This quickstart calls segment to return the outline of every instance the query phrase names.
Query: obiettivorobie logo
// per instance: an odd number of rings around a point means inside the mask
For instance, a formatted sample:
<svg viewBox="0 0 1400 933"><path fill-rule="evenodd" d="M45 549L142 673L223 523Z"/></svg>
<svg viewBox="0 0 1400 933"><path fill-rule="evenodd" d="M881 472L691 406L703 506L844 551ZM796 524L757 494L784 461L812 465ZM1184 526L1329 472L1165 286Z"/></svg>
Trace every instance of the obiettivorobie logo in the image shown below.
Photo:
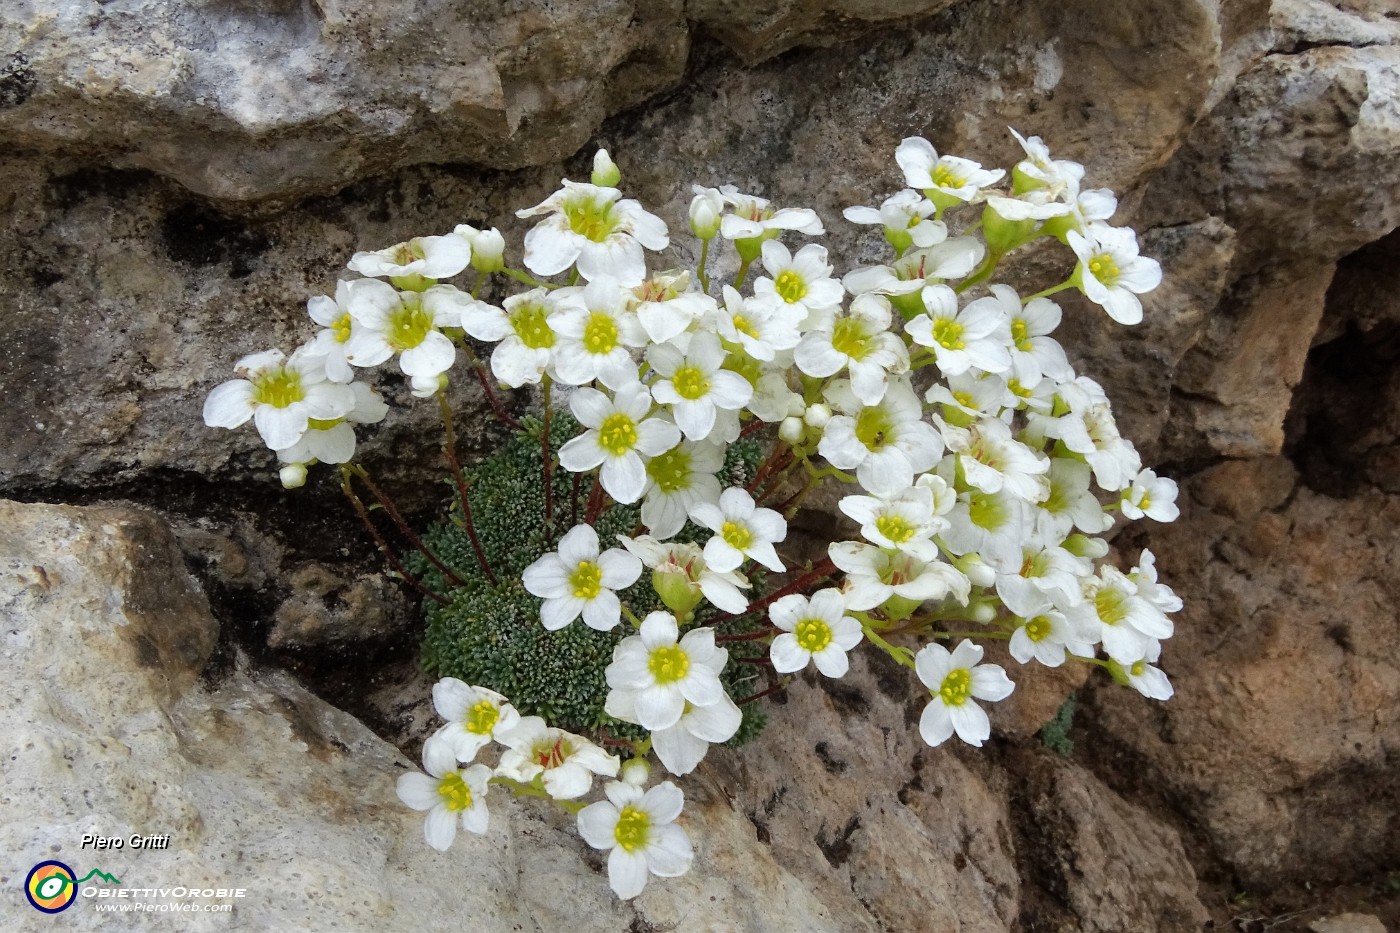
<svg viewBox="0 0 1400 933"><path fill-rule="evenodd" d="M71 867L55 859L36 864L29 872L25 881L25 891L28 901L36 910L51 914L60 912L70 907L78 895L78 886L96 877L113 884L120 885L120 880L101 870L95 868L79 880Z"/></svg>

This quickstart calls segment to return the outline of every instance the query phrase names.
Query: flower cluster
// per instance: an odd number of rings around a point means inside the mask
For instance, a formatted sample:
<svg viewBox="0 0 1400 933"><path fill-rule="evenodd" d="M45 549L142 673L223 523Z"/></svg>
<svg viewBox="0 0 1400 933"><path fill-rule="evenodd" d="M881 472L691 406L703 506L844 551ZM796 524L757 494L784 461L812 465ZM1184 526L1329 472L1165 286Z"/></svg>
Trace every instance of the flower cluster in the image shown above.
<svg viewBox="0 0 1400 933"><path fill-rule="evenodd" d="M352 373L396 358L415 395L438 397L448 430L447 454L459 491L453 519L467 530L484 587L520 586L539 600L539 626L552 632L578 625L617 636L605 673L605 714L644 738L574 735L516 711L502 695L448 677L433 696L448 724L424 748L426 774L403 777L399 796L428 815L427 841L444 849L458 825L484 832L487 786L560 801L576 812L582 838L609 853L609 878L619 897L635 896L649 877L682 874L692 861L689 841L676 824L684 798L669 781L644 790L647 758L682 776L740 729L741 706L782 688L810 664L822 678L844 677L857 646L885 652L928 689L919 732L931 747L956 737L978 747L992 735L985 704L1009 697L1015 686L1002 665L983 662L983 641L1003 641L1017 665L1092 664L1151 699L1169 699L1173 688L1157 663L1181 600L1159 579L1149 550L1126 572L1104 562L1114 519L1173 521L1177 486L1143 466L1098 383L1077 372L1054 335L1063 311L1053 296L1075 290L1123 325L1142 319L1141 295L1159 284L1159 264L1139 255L1134 231L1109 224L1118 206L1112 192L1082 188L1084 166L1052 157L1041 139L1017 136L1026 157L1007 171L938 152L926 139L905 139L894 156L907 186L877 205L847 208L848 221L880 227L892 253L887 262L837 274L823 245L781 241L825 232L814 210L774 204L731 187L694 187L688 225L702 245L695 269L655 269L647 257L670 246L667 224L619 191L620 171L600 152L589 183L570 182L528 210L521 270L506 265L504 235L467 226L352 258L353 279L309 307L322 332L289 358L275 352L251 356L208 398L206 422L231 428L251 418L299 483L311 462L346 463L354 449L353 424L380 420L384 407ZM503 422L519 429L495 391L538 386L547 547L514 579L498 578L473 532L468 484L455 458L445 380L460 349ZM849 485L839 504L850 533L807 561L783 550L790 520L821 484ZM1063 255L1064 280L1032 295L994 280L1011 253L1042 239ZM737 644L763 647L755 662L766 689L731 698L722 679ZM726 447L751 436L767 443L767 456L739 486L720 482ZM603 788L606 799L582 806L596 775L615 777L622 763L597 744L611 742L629 759L630 775ZM552 450L550 420L563 393L579 431ZM710 252L732 244L740 266L731 281L711 281ZM612 509L635 509L633 533L600 538L599 522ZM424 552L443 585L467 585L439 556ZM550 502L568 483L575 508L563 524ZM505 747L495 768L472 762L491 740ZM475 269L470 293L443 281Z"/></svg>

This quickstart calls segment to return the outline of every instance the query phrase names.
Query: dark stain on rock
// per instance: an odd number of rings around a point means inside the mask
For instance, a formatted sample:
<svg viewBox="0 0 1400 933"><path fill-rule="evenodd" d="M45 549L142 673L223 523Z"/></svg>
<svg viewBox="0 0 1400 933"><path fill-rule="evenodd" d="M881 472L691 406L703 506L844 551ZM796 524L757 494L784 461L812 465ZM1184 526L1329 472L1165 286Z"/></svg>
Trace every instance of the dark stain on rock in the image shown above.
<svg viewBox="0 0 1400 933"><path fill-rule="evenodd" d="M861 825L859 816L852 816L841 831L834 836L828 836L825 825L818 833L814 840L831 866L837 868L844 864L849 860L852 850L851 838Z"/></svg>
<svg viewBox="0 0 1400 933"><path fill-rule="evenodd" d="M258 259L272 244L266 235L252 226L199 204L191 202L172 209L161 223L161 234L165 252L172 260L190 265L205 266L228 264L230 277L236 279L245 278L253 272Z"/></svg>
<svg viewBox="0 0 1400 933"><path fill-rule="evenodd" d="M824 740L815 744L814 752L828 773L835 775L845 772L848 767L846 762L835 757L831 753L828 745Z"/></svg>
<svg viewBox="0 0 1400 933"><path fill-rule="evenodd" d="M22 105L32 97L38 85L38 80L30 68L27 57L21 53L17 52L12 55L4 68L0 69L0 109L6 109Z"/></svg>

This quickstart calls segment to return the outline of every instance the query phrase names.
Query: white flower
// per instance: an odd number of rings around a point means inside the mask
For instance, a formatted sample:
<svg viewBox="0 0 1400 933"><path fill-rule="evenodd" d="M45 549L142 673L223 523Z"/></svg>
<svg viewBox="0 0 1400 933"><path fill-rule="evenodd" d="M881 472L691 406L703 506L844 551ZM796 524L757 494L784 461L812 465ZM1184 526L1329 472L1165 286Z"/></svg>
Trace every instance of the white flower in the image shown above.
<svg viewBox="0 0 1400 933"><path fill-rule="evenodd" d="M893 381L878 404L862 406L838 382L826 394L846 413L830 418L817 449L832 465L843 470L855 469L860 483L876 496L893 494L911 485L915 474L931 468L944 450L941 438L934 426L921 420L922 407L906 380Z"/></svg>
<svg viewBox="0 0 1400 933"><path fill-rule="evenodd" d="M960 375L975 366L986 372L1003 373L1010 369L1011 361L1007 346L1009 342L1008 323L996 298L979 299L958 310L957 295L946 285L925 286L921 294L923 306L927 312L907 322L905 329L915 343L933 349L939 370L948 376Z"/></svg>
<svg viewBox="0 0 1400 933"><path fill-rule="evenodd" d="M1141 553L1138 566L1127 575L1136 583L1138 595L1163 612L1177 612L1183 607L1183 602L1168 585L1159 583L1155 563L1155 556L1150 550L1144 549Z"/></svg>
<svg viewBox="0 0 1400 933"><path fill-rule="evenodd" d="M1029 502L1038 502L1048 493L1048 483L1042 475L1048 472L1050 460L1014 438L1009 427L1001 421L984 417L966 428L944 423L941 432L949 451L957 454L967 484L982 491L993 493L1006 489L1010 494Z"/></svg>
<svg viewBox="0 0 1400 933"><path fill-rule="evenodd" d="M615 591L630 587L641 576L642 564L636 557L621 549L613 548L600 554L598 535L592 526L583 524L573 528L560 539L557 551L545 554L523 571L522 581L527 591L543 599L541 620L545 628L552 631L561 629L582 615L586 626L601 631L610 631L620 620L620 602Z"/></svg>
<svg viewBox="0 0 1400 933"><path fill-rule="evenodd" d="M1173 631L1173 624L1160 609L1139 595L1136 582L1112 566L1100 567L1099 577L1084 580L1084 599L1080 607L1065 610L1090 631L1095 631L1109 657L1121 664L1130 664L1147 656L1155 641L1169 638Z"/></svg>
<svg viewBox="0 0 1400 933"><path fill-rule="evenodd" d="M862 536L881 548L903 551L920 560L929 561L937 559L938 549L931 537L948 529L949 523L942 515L952 508L956 498L941 478L929 476L942 490L936 502L934 489L929 485L912 486L888 497L847 496L840 500L839 507L842 512L861 524Z"/></svg>
<svg viewBox="0 0 1400 933"><path fill-rule="evenodd" d="M1155 289L1161 282L1161 269L1157 261L1139 255L1136 235L1130 228L1116 228L1101 224L1090 224L1085 233L1070 230L1066 236L1079 261L1073 276L1074 282L1090 300L1102 306L1112 319L1121 324L1134 325L1142 320L1142 307L1137 295Z"/></svg>
<svg viewBox="0 0 1400 933"><path fill-rule="evenodd" d="M834 564L847 574L844 592L846 608L856 611L872 609L897 596L917 604L929 600L951 597L965 605L970 592L970 582L966 576L951 565L942 561L923 561L902 552L882 549L870 544L855 542L833 542L829 547L829 555Z"/></svg>
<svg viewBox="0 0 1400 933"><path fill-rule="evenodd" d="M363 279L349 283L349 311L358 327L354 328L346 347L347 358L354 366L376 366L398 353L400 368L407 376L428 380L450 369L455 359L455 346L439 329L460 326L462 312L476 305L474 299L451 286L438 285L421 292L401 292L375 279Z"/></svg>
<svg viewBox="0 0 1400 933"><path fill-rule="evenodd" d="M683 775L691 772L704 757L710 744L727 741L735 735L742 721L742 714L738 707L726 694L716 703L706 706L697 706L687 701L680 719L672 727L651 731L653 749L664 766L674 775ZM612 691L608 696L607 712L615 718L627 722L636 722L636 691Z"/></svg>
<svg viewBox="0 0 1400 933"><path fill-rule="evenodd" d="M676 424L690 441L703 441L717 434L717 440L732 441L733 437L725 437L726 431L716 431L718 411L736 412L750 401L754 389L742 375L721 368L726 360L726 354L717 336L710 333L691 334L683 350L672 344L653 345L647 352L647 360L660 378L650 388L655 401L670 407Z"/></svg>
<svg viewBox="0 0 1400 933"><path fill-rule="evenodd" d="M943 416L947 422L963 424L967 419L965 415L976 419L984 416L997 417L1007 408L1015 408L1016 398L1003 378L997 375L969 370L969 372L954 376L948 376L941 382L935 382L926 393L926 401L944 406Z"/></svg>
<svg viewBox="0 0 1400 933"><path fill-rule="evenodd" d="M747 578L735 571L719 572L707 566L700 547L686 542L661 542L648 534L633 538L619 536L626 549L641 559L644 564L653 570L653 586L665 599L669 590L676 589L686 591L692 598L692 606L702 596L723 611L735 614L744 613L749 603L740 589L750 587Z"/></svg>
<svg viewBox="0 0 1400 933"><path fill-rule="evenodd" d="M947 238L947 227L942 221L929 219L935 212L936 206L917 191L905 189L884 200L879 209L861 206L847 207L842 214L849 222L865 225L883 225L886 240L899 252L912 246L929 247L941 242Z"/></svg>
<svg viewBox="0 0 1400 933"><path fill-rule="evenodd" d="M637 317L626 309L628 294L612 278L600 277L583 288L561 289L551 297L557 311L547 320L557 337L553 352L553 365L560 382L572 385L584 385L596 379L614 391L637 381L637 366L629 349L646 345L646 334Z"/></svg>
<svg viewBox="0 0 1400 933"><path fill-rule="evenodd" d="M673 822L682 811L684 800L682 792L672 783L664 782L646 791L632 784L614 781L605 788L608 799L591 804L578 812L579 833L592 848L609 851L608 866L610 887L619 898L630 899L642 893L649 875L676 877L687 873L694 857L689 837Z"/></svg>
<svg viewBox="0 0 1400 933"><path fill-rule="evenodd" d="M903 139L896 151L896 160L904 174L906 184L913 188L922 190L937 206L946 207L956 203L976 200L982 188L994 184L1004 176L1004 170L983 170L979 163L953 156L940 156L928 141L918 136Z"/></svg>
<svg viewBox="0 0 1400 933"><path fill-rule="evenodd" d="M1049 598L1058 605L1071 607L1079 605L1082 600L1082 580L1093 575L1092 562L1059 546L1047 546L1039 550L1032 547L1024 548L1022 564L1012 572L998 572L995 586L998 595L1009 609L1018 616L1027 617L1040 610L1042 603Z"/></svg>
<svg viewBox="0 0 1400 933"><path fill-rule="evenodd" d="M644 247L653 251L665 249L670 242L663 220L643 210L636 200L622 199L618 189L562 180L563 188L535 207L516 211L519 218L546 215L525 237L525 264L535 275L550 276L562 272L575 264L584 279L611 278L627 287L639 285L646 277Z"/></svg>
<svg viewBox="0 0 1400 933"><path fill-rule="evenodd" d="M719 190L724 202L734 210L722 218L720 232L726 238L732 240L744 240L775 237L785 230L795 230L804 234L818 236L824 233L823 225L814 211L803 208L774 209L766 199L740 193L733 185L723 185ZM697 193L704 189L697 188Z"/></svg>
<svg viewBox="0 0 1400 933"><path fill-rule="evenodd" d="M838 316L827 325L806 333L794 353L794 362L803 373L820 378L831 376L845 368L849 369L852 391L863 404L874 406L884 397L891 376L908 372L909 356L903 341L889 329L893 317L888 299L875 294L861 294L852 301L846 314Z"/></svg>
<svg viewBox="0 0 1400 933"><path fill-rule="evenodd" d="M434 685L432 693L435 710L448 722L434 734L448 744L459 762L469 762L498 734L505 734L515 727L522 717L503 695L483 687L469 685L459 679L448 677L440 680Z"/></svg>
<svg viewBox="0 0 1400 933"><path fill-rule="evenodd" d="M1056 218L1066 217L1072 213L1072 206L1059 200L1055 191L1041 188L1023 192L1015 197L993 196L987 198L987 205L1003 220L1014 222L1027 221L1041 221Z"/></svg>
<svg viewBox="0 0 1400 933"><path fill-rule="evenodd" d="M717 329L720 336L731 344L737 344L753 359L765 362L774 361L778 351L791 350L801 341L800 327L807 309L801 305L791 305L773 296L766 298L754 297L746 298L728 284L723 289L724 303L716 315Z"/></svg>
<svg viewBox="0 0 1400 933"><path fill-rule="evenodd" d="M694 185L693 190L695 194L688 211L688 220L693 233L702 240L711 240L719 231L725 205L723 197L717 189Z"/></svg>
<svg viewBox="0 0 1400 933"><path fill-rule="evenodd" d="M436 280L455 276L466 268L471 258L471 247L465 239L455 235L444 235L415 238L381 250L355 253L347 266L350 270L366 276L377 277L407 278L413 276Z"/></svg>
<svg viewBox="0 0 1400 933"><path fill-rule="evenodd" d="M747 406L749 412L762 421L770 423L781 422L790 417L802 417L807 412L801 395L793 391L788 384L788 373L784 371L770 370L761 375L755 388L754 396Z"/></svg>
<svg viewBox="0 0 1400 933"><path fill-rule="evenodd" d="M348 282L338 280L334 299L327 296L315 296L308 301L308 313L312 320L321 327L309 345L312 353L322 356L328 378L335 382L348 383L353 379L353 372L347 359L346 346L352 333L353 321L348 309L349 295Z"/></svg>
<svg viewBox="0 0 1400 933"><path fill-rule="evenodd" d="M1047 667L1058 667L1063 664L1068 652L1080 657L1091 657L1093 653L1093 639L1088 637L1069 621L1064 614L1054 609L1047 599L1037 609L1021 619L1009 642L1009 653L1022 665L1034 658Z"/></svg>
<svg viewBox="0 0 1400 933"><path fill-rule="evenodd" d="M706 312L715 308L716 302L703 292L689 290L690 281L689 272L659 272L632 290L631 305L647 334L655 344L672 340L684 332Z"/></svg>
<svg viewBox="0 0 1400 933"><path fill-rule="evenodd" d="M647 481L641 511L641 519L655 537L664 540L679 532L686 522L692 507L699 503L718 501L721 491L716 474L724 465L724 449L719 443L682 441L679 445L648 460L646 464Z"/></svg>
<svg viewBox="0 0 1400 933"><path fill-rule="evenodd" d="M306 464L316 461L331 464L349 463L354 454L356 439L352 424L369 424L381 422L387 414L388 407L374 390L365 383L353 382L348 385L355 405L340 418L329 420L309 419L307 430L296 443L277 452L280 461L290 464Z"/></svg>
<svg viewBox="0 0 1400 933"><path fill-rule="evenodd" d="M777 600L768 608L771 622L783 632L773 639L770 649L774 670L780 673L791 673L804 669L810 660L824 676L836 678L844 677L849 667L847 653L862 640L862 629L859 622L845 614L846 603L838 589L828 588L817 591L810 599L797 593Z"/></svg>
<svg viewBox="0 0 1400 933"><path fill-rule="evenodd" d="M1043 374L1059 382L1073 379L1073 371L1060 344L1048 335L1058 327L1062 315L1058 305L1046 298L1033 298L1024 307L1015 289L1005 285L991 285L992 297L979 300L997 303L1002 317L1009 325L1011 365L1014 376L1022 385L1035 386Z"/></svg>
<svg viewBox="0 0 1400 933"><path fill-rule="evenodd" d="M619 760L583 737L549 726L539 716L522 717L514 729L497 736L497 740L508 747L501 757L496 774L527 784L539 776L547 793L556 800L576 799L587 793L592 784L592 774L615 778L620 766Z"/></svg>
<svg viewBox="0 0 1400 933"><path fill-rule="evenodd" d="M1091 468L1095 479L1102 489L1116 491L1128 487L1141 468L1140 458L1131 442L1121 436L1107 400L1086 402L1080 399L1070 401L1071 411L1055 422L1053 436L1058 437L1068 449L1083 456ZM1094 385L1081 377L1081 381Z"/></svg>
<svg viewBox="0 0 1400 933"><path fill-rule="evenodd" d="M579 388L570 399L570 408L579 422L589 430L565 443L559 451L559 463L572 472L579 473L601 466L601 482L605 490L619 503L632 503L640 498L647 482L643 457L656 456L676 446L680 440L680 434L675 425L660 418L647 416L652 404L647 389L638 382L618 390L612 400L595 389Z"/></svg>
<svg viewBox="0 0 1400 933"><path fill-rule="evenodd" d="M549 321L555 309L545 288L538 288L506 298L503 310L479 301L462 311L462 326L467 333L478 340L499 342L491 357L492 372L501 383L510 388L538 384L551 362L556 336Z"/></svg>
<svg viewBox="0 0 1400 933"><path fill-rule="evenodd" d="M986 714L973 700L999 701L1012 694L1014 686L1000 666L993 664L978 664L984 654L981 647L965 639L951 653L938 644L927 644L915 658L916 673L933 695L920 720L920 733L926 743L935 748L956 733L964 742L979 747L990 737L990 723Z"/></svg>
<svg viewBox="0 0 1400 933"><path fill-rule="evenodd" d="M779 513L771 509L757 508L751 495L742 488L730 487L720 495L718 505L702 501L691 508L690 517L697 524L716 533L704 546L705 563L718 572L737 570L747 557L778 573L786 570L772 544L785 540L788 526Z"/></svg>
<svg viewBox="0 0 1400 933"><path fill-rule="evenodd" d="M802 308L804 318L832 309L840 304L844 296L844 289L838 281L831 277L832 267L827 261L827 250L818 244L809 244L798 250L795 256L782 244L774 240L763 242L761 253L763 265L772 278L763 277L754 282L754 291L757 296L771 296L789 305L796 305Z"/></svg>
<svg viewBox="0 0 1400 933"><path fill-rule="evenodd" d="M949 514L950 527L943 537L943 542L948 551L957 556L975 553L1000 572L1011 573L1019 566L1029 527L1026 502L1005 491L990 493L973 488L959 494L958 500Z"/></svg>
<svg viewBox="0 0 1400 933"><path fill-rule="evenodd" d="M344 417L355 405L355 397L349 386L328 381L322 357L303 348L294 352L290 358L277 349L246 356L235 364L235 371L241 378L228 381L215 388L206 399L203 411L204 422L211 427L235 428L252 419L265 443L273 450L283 450L296 444L308 429L311 419L330 421Z"/></svg>
<svg viewBox="0 0 1400 933"><path fill-rule="evenodd" d="M1128 664L1121 664L1124 675L1132 687L1145 697L1164 701L1170 699L1174 694L1174 689L1165 673L1150 663L1156 661L1160 654L1160 644L1154 643L1148 655L1144 658Z"/></svg>
<svg viewBox="0 0 1400 933"><path fill-rule="evenodd" d="M1177 486L1172 479L1157 476L1152 469L1144 469L1137 476L1127 490L1123 491L1120 506L1124 517L1135 520L1145 516L1160 522L1172 522L1180 515L1176 504Z"/></svg>
<svg viewBox="0 0 1400 933"><path fill-rule="evenodd" d="M427 775L415 772L401 775L397 782L397 793L401 801L414 810L427 811L424 833L427 844L440 851L446 851L455 838L459 822L468 832L483 833L488 829L489 815L486 807L487 783L491 776L490 768L479 764L462 769L457 766L457 760L450 743L434 735L424 744L423 759Z"/></svg>
<svg viewBox="0 0 1400 933"><path fill-rule="evenodd" d="M1008 128L1026 153L1026 158L1015 166L1013 172L1016 191L1049 189L1052 194L1058 196L1068 191L1071 184L1077 186L1084 173L1084 167L1079 163L1067 160L1055 160L1051 158L1048 148L1038 135L1026 139L1014 129Z"/></svg>
<svg viewBox="0 0 1400 933"><path fill-rule="evenodd" d="M911 251L891 264L861 268L848 273L842 280L846 289L854 295L869 292L888 295L900 310L906 313L916 313L923 310L917 298L908 299L927 285L965 276L983 260L986 247L975 237L957 237L926 248Z"/></svg>
<svg viewBox="0 0 1400 933"><path fill-rule="evenodd" d="M713 628L696 628L680 639L676 620L670 612L658 611L649 614L643 621L638 635L627 637L617 645L605 674L609 686L614 692L630 694L627 704L639 725L653 731L672 727L680 720L687 702L697 706L709 706L719 702L725 691L718 677L728 659L728 650L716 647ZM606 708L611 716L618 710L610 692Z"/></svg>
<svg viewBox="0 0 1400 933"><path fill-rule="evenodd" d="M454 234L466 240L471 248L470 265L480 273L488 274L502 270L504 266L504 258L505 240L497 228L479 230L469 224L459 224L454 229Z"/></svg>

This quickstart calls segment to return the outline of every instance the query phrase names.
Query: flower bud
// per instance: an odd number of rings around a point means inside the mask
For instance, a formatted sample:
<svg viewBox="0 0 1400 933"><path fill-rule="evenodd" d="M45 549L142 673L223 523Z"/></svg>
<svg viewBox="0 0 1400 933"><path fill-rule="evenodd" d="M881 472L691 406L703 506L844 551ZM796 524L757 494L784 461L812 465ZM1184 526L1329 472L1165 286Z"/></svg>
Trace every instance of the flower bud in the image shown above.
<svg viewBox="0 0 1400 933"><path fill-rule="evenodd" d="M644 786L648 779L651 769L646 760L641 758L635 758L625 762L621 765L619 780L624 783L639 787Z"/></svg>
<svg viewBox="0 0 1400 933"><path fill-rule="evenodd" d="M591 181L595 186L612 188L617 186L620 181L620 171L605 149L601 149L594 155Z"/></svg>
<svg viewBox="0 0 1400 933"><path fill-rule="evenodd" d="M804 422L813 429L820 430L824 429L832 417L831 409L823 403L817 403L807 408L806 412L803 417Z"/></svg>
<svg viewBox="0 0 1400 933"><path fill-rule="evenodd" d="M976 605L973 609L973 619L976 623L985 625L993 621L996 616L996 609L990 604L983 602Z"/></svg>
<svg viewBox="0 0 1400 933"><path fill-rule="evenodd" d="M684 615L694 609L703 597L698 585L692 580L688 574L680 570L668 571L658 569L653 572L652 584L655 590L665 606L679 615Z"/></svg>
<svg viewBox="0 0 1400 933"><path fill-rule="evenodd" d="M709 240L717 235L720 227L723 202L718 192L712 188L705 192L697 194L692 200L689 210L689 223L694 234L702 240Z"/></svg>
<svg viewBox="0 0 1400 933"><path fill-rule="evenodd" d="M967 577L974 586L985 587L994 586L996 581L996 570L986 563L976 551L951 560L953 565Z"/></svg>
<svg viewBox="0 0 1400 933"><path fill-rule="evenodd" d="M472 247L471 266L480 273L489 274L502 270L505 266L503 257L505 246L504 236L495 228L480 231L471 239Z"/></svg>
<svg viewBox="0 0 1400 933"><path fill-rule="evenodd" d="M448 378L445 372L425 378L411 377L411 393L418 398L431 398L440 391L445 391L448 385Z"/></svg>
<svg viewBox="0 0 1400 933"><path fill-rule="evenodd" d="M302 487L305 483L307 476L307 469L305 463L293 463L283 465L279 472L279 477L285 489L294 489Z"/></svg>
<svg viewBox="0 0 1400 933"><path fill-rule="evenodd" d="M1093 560L1101 558L1107 555L1109 548L1108 543L1100 538L1090 537L1075 533L1065 540L1061 546L1072 554Z"/></svg>
<svg viewBox="0 0 1400 933"><path fill-rule="evenodd" d="M781 422L778 433L780 438L788 444L795 445L801 441L805 433L805 427L801 419L794 417L787 417Z"/></svg>

